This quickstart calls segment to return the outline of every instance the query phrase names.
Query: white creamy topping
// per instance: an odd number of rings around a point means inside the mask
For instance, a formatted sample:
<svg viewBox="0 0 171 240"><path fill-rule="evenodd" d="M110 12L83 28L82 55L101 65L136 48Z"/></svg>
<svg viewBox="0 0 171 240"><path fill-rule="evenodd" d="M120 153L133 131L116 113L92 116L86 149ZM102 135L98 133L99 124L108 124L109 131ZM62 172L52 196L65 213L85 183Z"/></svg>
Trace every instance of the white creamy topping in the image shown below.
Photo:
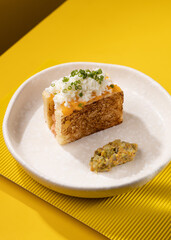
<svg viewBox="0 0 171 240"><path fill-rule="evenodd" d="M65 106L70 107L70 103L71 101L84 102L88 102L91 98L92 100L92 94L94 94L97 96L103 95L101 94L106 91L110 92L113 91L106 86L114 85L113 84L113 83L109 77L104 73L99 70L100 73L96 74L96 80L93 78L89 76L89 72L85 72L86 76L80 74L73 76L69 75L63 78L61 78L52 82L50 87L46 88L45 91L50 94L54 94L54 98L53 99L55 104L55 108L64 103ZM98 71L98 69L94 69L93 71Z"/></svg>

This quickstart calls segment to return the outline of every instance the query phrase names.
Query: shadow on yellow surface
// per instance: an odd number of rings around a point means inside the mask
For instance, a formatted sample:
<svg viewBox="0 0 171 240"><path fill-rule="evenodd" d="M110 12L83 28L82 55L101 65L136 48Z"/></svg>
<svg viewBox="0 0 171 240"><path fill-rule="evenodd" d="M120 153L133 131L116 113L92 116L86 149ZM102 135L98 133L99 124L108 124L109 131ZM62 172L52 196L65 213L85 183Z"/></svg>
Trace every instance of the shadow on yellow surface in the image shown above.
<svg viewBox="0 0 171 240"><path fill-rule="evenodd" d="M15 228L18 227L18 228L22 227L20 237L22 237L22 233L25 240L26 238L26 234L23 234L29 230L33 233L27 238L33 239L35 238L30 238L38 234L40 238L40 236L47 233L40 227L44 227L44 225L49 225L49 228L54 230L57 235L61 235L67 239L72 240L78 239L87 240L87 233L90 240L99 239L108 239L85 225L78 221L73 218L71 222L71 217L49 204L48 204L10 181L1 176L0 177L0 197L2 192L6 194L4 195L8 195L9 202L3 202L3 198L1 198L1 204L4 205L4 212L1 212L1 223L3 217L6 223L6 217L11 218L10 222L15 221ZM11 208L11 216L5 216L6 212L6 208ZM10 232L6 233L7 239L13 236L15 230ZM19 216L17 215L18 211L18 207L21 208L23 207L23 211L20 210ZM24 220L24 225L20 226L22 219ZM6 235L1 235L3 231L1 229L0 237ZM30 211L34 211L35 213L29 214ZM13 230L13 226L11 226L11 230ZM31 216L36 218L30 218ZM12 197L13 201L10 200Z"/></svg>
<svg viewBox="0 0 171 240"><path fill-rule="evenodd" d="M1 35L0 44L0 55L4 52L29 31L58 7L63 3L66 1L64 0L36 0L38 1L31 0L27 0L23 1L19 0L1 0L0 3L0 15Z"/></svg>

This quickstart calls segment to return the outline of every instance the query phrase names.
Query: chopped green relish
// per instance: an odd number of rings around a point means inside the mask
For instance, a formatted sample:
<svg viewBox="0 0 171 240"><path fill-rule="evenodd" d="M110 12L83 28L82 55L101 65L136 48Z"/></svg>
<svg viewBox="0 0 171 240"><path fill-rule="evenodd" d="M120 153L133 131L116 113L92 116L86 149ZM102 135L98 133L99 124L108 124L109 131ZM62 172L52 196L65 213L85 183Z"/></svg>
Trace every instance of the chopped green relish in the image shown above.
<svg viewBox="0 0 171 240"><path fill-rule="evenodd" d="M136 154L138 147L138 145L134 143L130 143L117 139L116 141L110 142L102 147L103 148L99 148L94 152L94 156L93 156L90 161L91 171L100 172L109 171L113 167L133 160Z"/></svg>

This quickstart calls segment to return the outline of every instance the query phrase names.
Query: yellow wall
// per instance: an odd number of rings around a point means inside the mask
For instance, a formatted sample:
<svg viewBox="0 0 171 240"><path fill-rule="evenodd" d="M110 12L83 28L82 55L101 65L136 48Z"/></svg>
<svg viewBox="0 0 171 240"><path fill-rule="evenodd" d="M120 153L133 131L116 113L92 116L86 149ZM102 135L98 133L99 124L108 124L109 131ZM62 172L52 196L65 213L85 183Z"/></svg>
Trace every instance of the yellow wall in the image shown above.
<svg viewBox="0 0 171 240"><path fill-rule="evenodd" d="M24 35L43 19L55 9L62 3L66 0L0 0L0 26L1 30L0 47L0 54L1 54L5 51Z"/></svg>

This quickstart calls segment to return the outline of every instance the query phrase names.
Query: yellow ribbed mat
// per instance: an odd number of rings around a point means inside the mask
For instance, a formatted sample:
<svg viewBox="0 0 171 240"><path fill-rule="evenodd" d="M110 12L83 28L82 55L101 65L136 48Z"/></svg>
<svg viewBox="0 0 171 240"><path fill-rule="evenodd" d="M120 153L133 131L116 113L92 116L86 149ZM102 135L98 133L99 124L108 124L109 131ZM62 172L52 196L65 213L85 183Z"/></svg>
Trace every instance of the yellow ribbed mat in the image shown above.
<svg viewBox="0 0 171 240"><path fill-rule="evenodd" d="M38 183L29 176L25 172L11 155L7 149L3 139L2 130L1 128L0 133L0 174L4 176L44 200L65 212L111 239L120 240L153 240L151 239L162 240L171 239L171 234L170 225L171 221L170 196L171 184L170 180L171 176L171 163L159 174L151 181L142 187L125 194L115 196L111 198L99 199L84 199L66 196L52 191ZM0 102L1 109L0 110L0 119L1 127L3 118L9 99L7 98Z"/></svg>

